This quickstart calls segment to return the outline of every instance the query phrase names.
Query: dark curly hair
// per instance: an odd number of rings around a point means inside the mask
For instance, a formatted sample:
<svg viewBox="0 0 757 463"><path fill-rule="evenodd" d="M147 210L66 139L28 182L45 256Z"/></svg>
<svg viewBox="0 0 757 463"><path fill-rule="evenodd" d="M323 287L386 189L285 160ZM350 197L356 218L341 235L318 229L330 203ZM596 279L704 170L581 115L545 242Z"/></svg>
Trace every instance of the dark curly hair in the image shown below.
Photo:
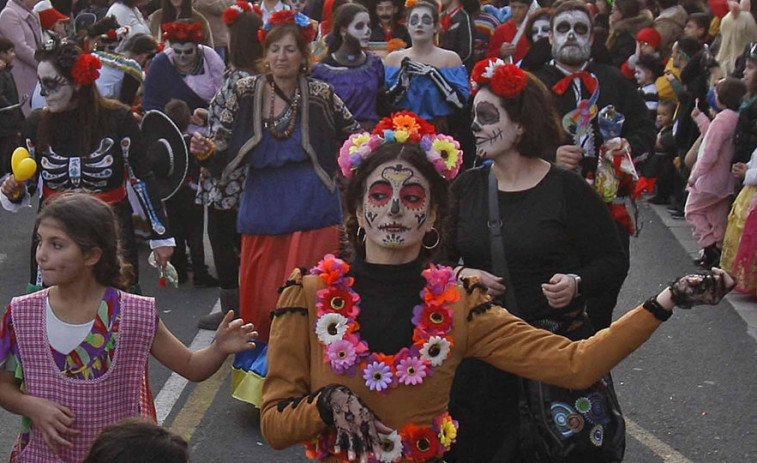
<svg viewBox="0 0 757 463"><path fill-rule="evenodd" d="M125 290L130 288L135 282L132 266L123 261L120 238L120 227L116 214L108 204L92 195L81 193L66 193L46 202L37 216L35 230L44 219L55 220L63 231L73 240L85 255L97 247L103 252L100 259L93 268L95 280L101 285L114 287Z"/></svg>
<svg viewBox="0 0 757 463"><path fill-rule="evenodd" d="M418 144L408 143L392 143L382 145L375 150L359 167L348 183L344 193L345 198L344 202L346 210L343 241L344 253L348 260L358 257L365 258L365 248L361 240L357 238L358 227L357 209L363 205L363 200L367 190L366 180L374 172L377 167L389 161L398 160L406 161L419 171L422 176L429 182L430 190L430 206L434 211L436 216L435 227L439 234L439 240L440 244L444 242L444 227L449 207L449 200L448 183L436 170ZM430 250L421 248L421 257L428 261L441 246L437 246ZM429 239L429 246L435 240Z"/></svg>
<svg viewBox="0 0 757 463"><path fill-rule="evenodd" d="M117 101L103 98L94 83L89 85L79 85L73 96L76 102L75 109L64 117L55 117L48 111L44 109L37 130L38 141L36 146L42 151L55 143L54 134L58 132L56 125L70 123L70 118L78 119L80 134L78 140L80 153L89 153L103 136L108 122L107 111L126 107ZM73 42L64 40L49 49L39 49L35 54L35 58L39 63L48 62L71 84L75 84L72 72L78 58L84 52Z"/></svg>
<svg viewBox="0 0 757 463"><path fill-rule="evenodd" d="M157 425L142 418L128 418L116 424L106 427L94 443L83 463L129 463L133 462L148 463L185 463L189 461L188 444L184 439Z"/></svg>

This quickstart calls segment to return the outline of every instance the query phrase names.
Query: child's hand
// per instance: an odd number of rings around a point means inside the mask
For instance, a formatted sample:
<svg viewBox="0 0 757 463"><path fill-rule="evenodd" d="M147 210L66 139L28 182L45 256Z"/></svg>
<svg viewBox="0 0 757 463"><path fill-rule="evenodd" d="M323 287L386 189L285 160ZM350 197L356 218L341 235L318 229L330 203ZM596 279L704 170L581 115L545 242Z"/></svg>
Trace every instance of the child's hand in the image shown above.
<svg viewBox="0 0 757 463"><path fill-rule="evenodd" d="M233 319L234 315L233 311L229 311L225 316L218 328L216 332L216 337L214 345L225 355L233 354L247 350L251 350L255 348L255 343L252 341L257 338L258 334L254 329L254 325L250 323L245 324L242 319Z"/></svg>
<svg viewBox="0 0 757 463"><path fill-rule="evenodd" d="M745 176L747 169L747 165L744 163L742 163L738 162L740 163L735 163L732 167L732 175L736 178L742 180L746 177Z"/></svg>
<svg viewBox="0 0 757 463"><path fill-rule="evenodd" d="M701 110L697 107L699 106L695 106L691 113L691 118L695 120L701 113Z"/></svg>
<svg viewBox="0 0 757 463"><path fill-rule="evenodd" d="M30 407L29 416L34 426L40 431L46 444L51 451L56 454L59 446L73 448L73 444L69 441L64 439L64 436L74 436L80 434L80 432L72 428L75 421L75 415L70 409L52 401L37 397L29 397L34 400L32 406Z"/></svg>

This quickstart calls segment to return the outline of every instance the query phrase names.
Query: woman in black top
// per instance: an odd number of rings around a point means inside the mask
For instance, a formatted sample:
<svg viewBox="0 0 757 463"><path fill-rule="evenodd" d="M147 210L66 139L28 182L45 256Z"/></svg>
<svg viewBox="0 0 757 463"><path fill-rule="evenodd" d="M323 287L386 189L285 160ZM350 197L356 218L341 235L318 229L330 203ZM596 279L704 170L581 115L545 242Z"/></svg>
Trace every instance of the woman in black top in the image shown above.
<svg viewBox="0 0 757 463"><path fill-rule="evenodd" d="M542 160L546 147L561 135L547 89L535 77L499 60L491 59L478 64L471 73L475 92L473 129L479 158L493 161L492 165L466 171L452 184L453 209L445 260L456 267L459 277L479 276L494 296L503 296L504 291L512 291L518 306L509 309L531 324L575 339L588 338L595 331L586 323L567 334L564 328L585 321L584 298L600 292L609 283L626 275L627 264L619 238L607 208L593 189L577 175ZM451 407L461 424L456 456L450 461L506 461L517 442L517 410L518 382L514 376L497 371L482 363L471 363L458 371L451 399ZM493 271L489 232L488 180L491 169L496 175L504 251L511 281L507 283ZM497 85L505 80L504 76L517 86Z"/></svg>

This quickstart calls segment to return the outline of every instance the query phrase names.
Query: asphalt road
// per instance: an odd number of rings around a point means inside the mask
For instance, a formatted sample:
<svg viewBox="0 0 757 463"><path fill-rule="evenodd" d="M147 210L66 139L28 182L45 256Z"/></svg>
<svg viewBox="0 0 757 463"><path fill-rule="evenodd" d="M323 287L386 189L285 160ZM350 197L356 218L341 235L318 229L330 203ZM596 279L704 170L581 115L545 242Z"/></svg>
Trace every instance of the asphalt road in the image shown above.
<svg viewBox="0 0 757 463"><path fill-rule="evenodd" d="M745 323L727 302L715 308L701 308L690 311L679 310L646 344L614 370L617 392L630 425L626 462L757 462L757 341L748 335ZM260 436L257 414L252 406L231 399L228 369L224 368L215 376L201 385L189 384L186 388L164 395L177 401L163 424L190 439L193 462L306 462L301 446L274 452ZM642 205L643 232L632 243L632 265L615 314L620 316L656 292L677 275L694 269L687 254L672 234L646 206ZM188 282L177 290L157 288L157 274L147 266L145 245L141 268L144 294L156 296L163 321L188 346L197 335L196 320L211 310L218 296L214 289L196 289ZM12 296L23 293L28 275L29 242L35 210L29 208L14 215L0 211L0 300L9 301ZM18 427L18 417L0 411L0 448L9 451ZM150 372L153 391L157 396L169 377L169 371L151 360Z"/></svg>

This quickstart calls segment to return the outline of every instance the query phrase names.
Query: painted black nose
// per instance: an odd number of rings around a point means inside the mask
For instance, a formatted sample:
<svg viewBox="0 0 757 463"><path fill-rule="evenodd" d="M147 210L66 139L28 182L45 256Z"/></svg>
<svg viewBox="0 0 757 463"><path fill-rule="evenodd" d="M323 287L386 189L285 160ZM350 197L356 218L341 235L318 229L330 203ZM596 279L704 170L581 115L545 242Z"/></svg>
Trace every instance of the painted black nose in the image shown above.
<svg viewBox="0 0 757 463"><path fill-rule="evenodd" d="M391 212L392 214L396 214L399 213L400 208L398 199L393 199L392 201Z"/></svg>

